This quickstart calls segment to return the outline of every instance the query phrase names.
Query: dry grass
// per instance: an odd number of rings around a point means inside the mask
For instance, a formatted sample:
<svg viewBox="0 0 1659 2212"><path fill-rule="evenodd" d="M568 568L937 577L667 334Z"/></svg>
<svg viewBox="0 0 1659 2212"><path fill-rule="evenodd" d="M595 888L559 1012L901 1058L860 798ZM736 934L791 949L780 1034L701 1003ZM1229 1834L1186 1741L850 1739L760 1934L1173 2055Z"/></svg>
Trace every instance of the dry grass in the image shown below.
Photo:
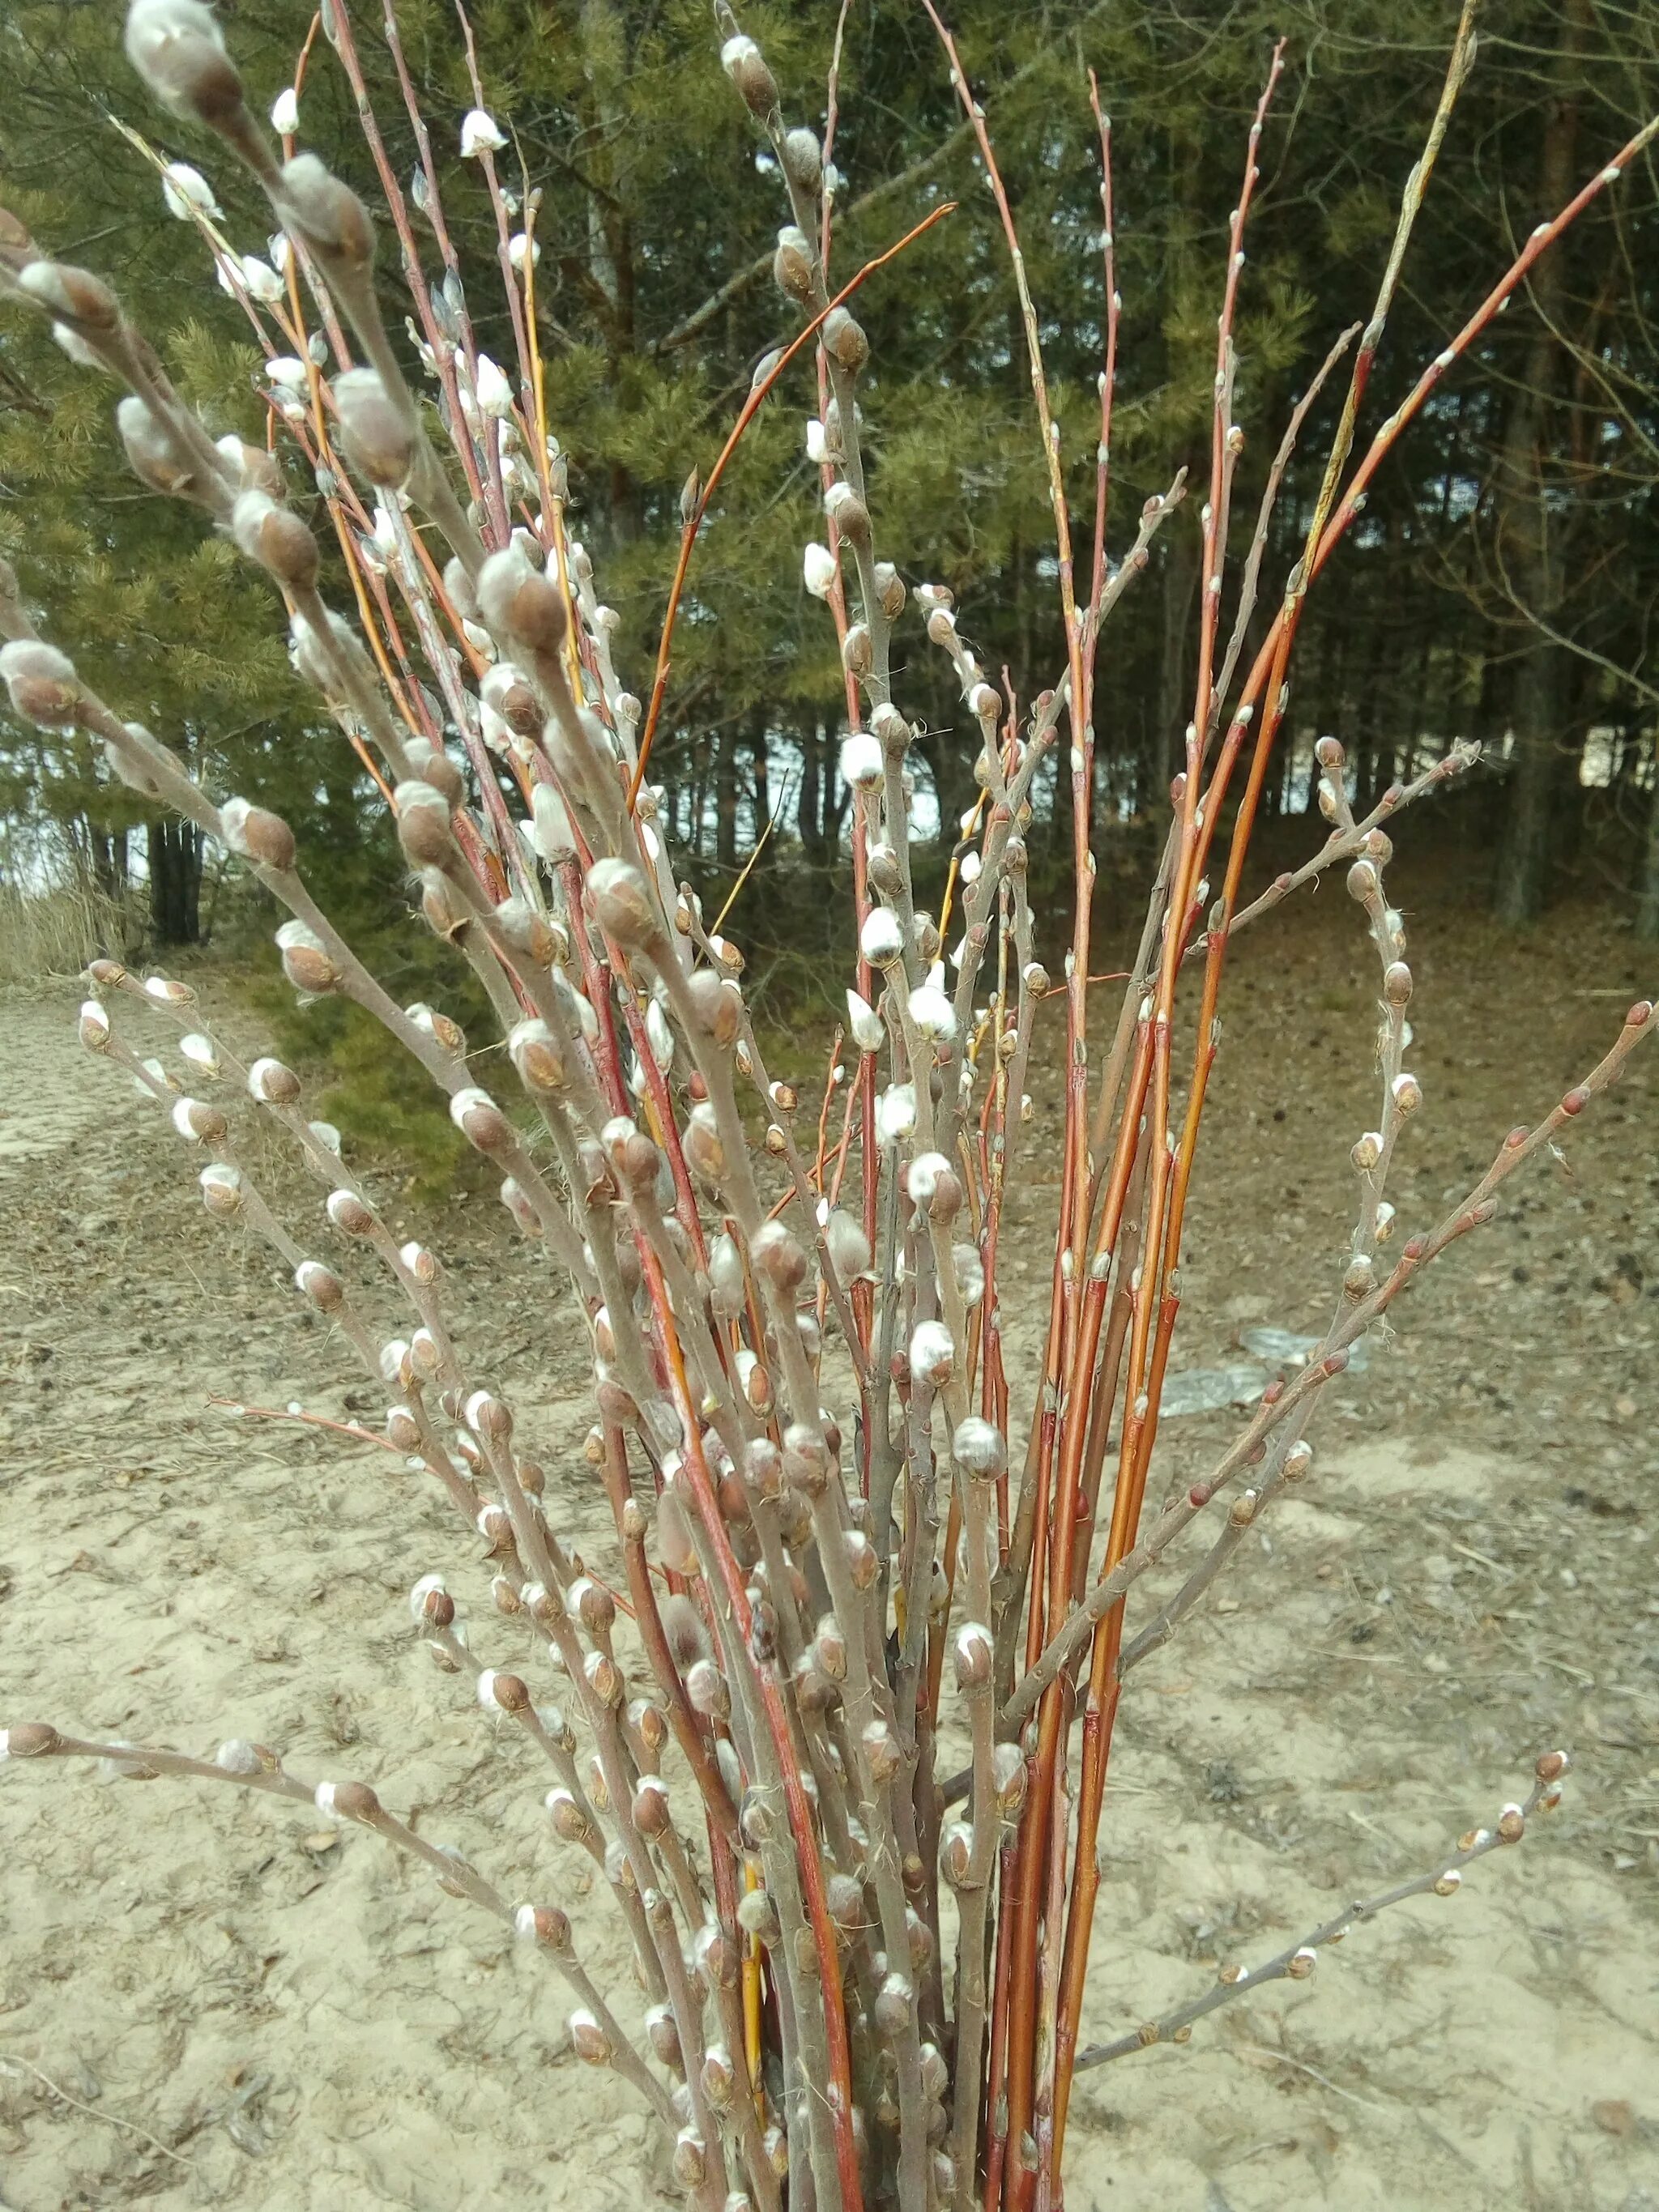
<svg viewBox="0 0 1659 2212"><path fill-rule="evenodd" d="M77 976L96 955L129 953L143 938L143 926L138 903L131 893L115 898L82 880L73 879L36 892L0 880L0 988L39 987L42 981Z"/></svg>

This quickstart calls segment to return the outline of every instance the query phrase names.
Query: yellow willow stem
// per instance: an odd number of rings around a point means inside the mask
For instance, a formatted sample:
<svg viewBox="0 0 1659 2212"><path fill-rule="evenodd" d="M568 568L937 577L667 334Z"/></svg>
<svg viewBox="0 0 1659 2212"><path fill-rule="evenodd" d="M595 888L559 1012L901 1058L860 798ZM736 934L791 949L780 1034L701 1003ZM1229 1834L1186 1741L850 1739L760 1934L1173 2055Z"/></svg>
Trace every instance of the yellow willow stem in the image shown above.
<svg viewBox="0 0 1659 2212"><path fill-rule="evenodd" d="M745 2052L758 2118L763 2127L766 2124L766 2100L762 2073L762 1947L759 1936L750 1935L742 1967L742 1984ZM758 1878L751 1864L744 1862L744 1890L753 1892L759 1887Z"/></svg>

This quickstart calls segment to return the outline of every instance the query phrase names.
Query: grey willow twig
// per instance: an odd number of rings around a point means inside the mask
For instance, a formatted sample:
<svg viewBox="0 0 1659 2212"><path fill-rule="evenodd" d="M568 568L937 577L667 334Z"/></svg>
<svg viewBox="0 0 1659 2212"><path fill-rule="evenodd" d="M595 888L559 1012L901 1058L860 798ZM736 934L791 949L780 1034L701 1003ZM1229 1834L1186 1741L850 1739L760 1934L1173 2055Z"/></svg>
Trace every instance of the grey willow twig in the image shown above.
<svg viewBox="0 0 1659 2212"><path fill-rule="evenodd" d="M1523 1802L1505 1806L1494 1827L1469 1831L1429 1869L1367 1899L1357 1899L1279 1954L1255 1967L1223 1966L1217 1984L1197 1997L1113 2040L1088 2046L1078 2052L1076 2070L1084 2070L1164 2043L1185 2044L1194 2022L1235 1998L1277 1979L1304 1980L1313 1972L1320 1951L1344 1939L1354 1927L1396 1904L1422 1894L1455 1895L1462 1869L1493 1850L1519 1842L1534 1810L1553 1808L1560 1800L1559 1781L1570 1766L1566 1755L1559 1751L1545 1753L1538 1759L1534 1781Z"/></svg>

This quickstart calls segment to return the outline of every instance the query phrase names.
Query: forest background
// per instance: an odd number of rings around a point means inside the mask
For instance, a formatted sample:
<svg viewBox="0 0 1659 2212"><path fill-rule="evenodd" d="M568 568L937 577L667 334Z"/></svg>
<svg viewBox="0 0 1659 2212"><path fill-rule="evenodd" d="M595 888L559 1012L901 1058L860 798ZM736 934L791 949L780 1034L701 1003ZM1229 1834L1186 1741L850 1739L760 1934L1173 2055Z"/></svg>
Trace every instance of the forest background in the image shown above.
<svg viewBox="0 0 1659 2212"><path fill-rule="evenodd" d="M1362 806L1470 737L1485 763L1437 813L1440 863L1522 927L1565 899L1612 901L1640 937L1659 937L1659 185L1651 153L1538 264L1528 289L1442 386L1385 466L1334 574L1313 594L1268 813L1305 809L1315 739L1342 738ZM1086 93L1092 67L1111 115L1121 334L1113 453L1113 552L1127 550L1142 501L1207 453L1215 308L1240 150L1277 37L1289 68L1267 136L1238 318L1237 418L1248 432L1233 513L1252 516L1284 422L1339 331L1364 319L1456 21L1454 0L956 1L962 56L990 114L1024 240L1076 511L1092 507L1103 307L1097 153ZM644 690L679 538L681 486L714 455L761 357L790 325L769 273L777 193L720 70L704 0L493 0L473 12L484 85L541 201L537 299L551 421L568 462L574 521L620 622L617 662ZM862 294L873 357L862 386L883 538L909 580L949 584L981 664L1033 686L1062 668L1048 506L1016 300L995 213L924 11L904 0L772 3L746 12L795 110L821 121L839 21L835 264L846 275L948 197L961 204ZM438 951L400 924L409 902L382 798L288 667L280 611L266 580L124 469L104 381L70 363L33 318L0 317L0 544L93 683L187 754L210 785L276 806L328 866L331 906L408 999ZM831 627L801 582L819 485L804 438L816 392L804 362L751 428L700 543L653 764L685 866L718 907L744 878L735 927L774 1013L839 1001L849 796L836 771L845 701ZM246 325L115 118L137 121L166 157L204 158L194 136L140 108L108 0L24 2L0 22L0 195L59 256L107 273L210 423L281 447ZM1650 0L1489 0L1475 68L1436 173L1371 390L1376 414L1458 326L1522 238L1659 106L1659 8ZM15 913L65 885L136 955L204 943L237 958L270 927L255 886L108 776L84 738L30 731L0 715L0 887ZM1164 532L1107 639L1097 691L1096 830L1103 933L1135 906L1162 842L1191 676L1200 537L1196 497ZM919 887L941 884L973 786L973 753L944 656L917 656L899 679L918 739ZM430 117L456 125L470 103L456 15L438 0L398 0L403 43ZM301 139L375 200L343 76L313 35L300 101ZM305 0L222 7L253 93L276 99L313 30ZM1327 441L1312 425L1273 515L1260 624L1301 544ZM1030 842L1044 948L1057 957L1069 927L1051 769ZM445 192L463 270L493 261L489 208L454 138ZM211 175L238 248L264 255L267 221L243 179ZM353 1081L349 1010L328 1005L306 1018ZM507 360L511 342L481 281L471 306L483 347ZM373 86L391 64L377 38L361 36Z"/></svg>

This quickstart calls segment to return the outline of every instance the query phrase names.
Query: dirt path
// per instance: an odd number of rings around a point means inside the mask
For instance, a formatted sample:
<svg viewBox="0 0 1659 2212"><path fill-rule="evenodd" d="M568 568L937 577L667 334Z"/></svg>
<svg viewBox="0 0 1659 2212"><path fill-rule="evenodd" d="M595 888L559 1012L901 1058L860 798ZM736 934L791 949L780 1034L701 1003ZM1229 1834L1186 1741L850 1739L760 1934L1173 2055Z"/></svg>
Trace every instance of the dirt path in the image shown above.
<svg viewBox="0 0 1659 2212"><path fill-rule="evenodd" d="M1158 2049L1080 2081L1069 2199L1079 2212L1486 2206L1638 2212L1659 2202L1659 1593L1654 1576L1659 1065L1641 1069L1571 1154L1401 1315L1399 1339L1333 1395L1313 1480L1262 1523L1215 1607L1139 1675L1115 1770L1087 2033L1117 2033L1404 1874L1521 1790L1535 1752L1565 1740L1578 1759L1565 1808L1520 1848L1485 1860L1455 1899L1418 1899L1351 1937L1306 1984L1280 1984L1202 2022L1186 2050ZM441 1502L391 1455L216 1407L210 1396L379 1419L320 1325L296 1317L280 1268L204 1219L177 1140L70 1042L71 1006L0 1006L0 1713L205 1750L232 1734L274 1742L307 1778L362 1775L429 1837L473 1850L508 1894L565 1901L600 1978L624 1986L608 1917L579 1861L548 1837L538 1774L411 1639L403 1596L416 1574L450 1567L490 1658L524 1657ZM137 2203L288 2211L638 2205L653 2154L628 2095L573 2060L554 1978L365 1836L233 1796L8 1767L0 1781L0 2202L21 2212ZM1188 1364L1236 1358L1238 1326L1323 1322L1347 1202L1344 1157L1364 1098L1365 975L1294 921L1267 964L1246 959L1218 1084L1216 1177L1200 1195L1188 1279ZM1400 1196L1412 1226L1519 1115L1537 1114L1616 1020L1628 948L1592 921L1551 947L1552 996L1530 955L1448 942L1480 989L1423 1011L1418 1053L1431 1107ZM445 1251L459 1334L544 1443L561 1524L602 1562L606 1515L581 1462L567 1298L530 1252L485 1270L495 1226L471 1206L410 1224ZM1226 1411L1169 1425L1160 1480L1189 1481L1237 1422ZM313 1220L319 1190L272 1168L275 1182Z"/></svg>

